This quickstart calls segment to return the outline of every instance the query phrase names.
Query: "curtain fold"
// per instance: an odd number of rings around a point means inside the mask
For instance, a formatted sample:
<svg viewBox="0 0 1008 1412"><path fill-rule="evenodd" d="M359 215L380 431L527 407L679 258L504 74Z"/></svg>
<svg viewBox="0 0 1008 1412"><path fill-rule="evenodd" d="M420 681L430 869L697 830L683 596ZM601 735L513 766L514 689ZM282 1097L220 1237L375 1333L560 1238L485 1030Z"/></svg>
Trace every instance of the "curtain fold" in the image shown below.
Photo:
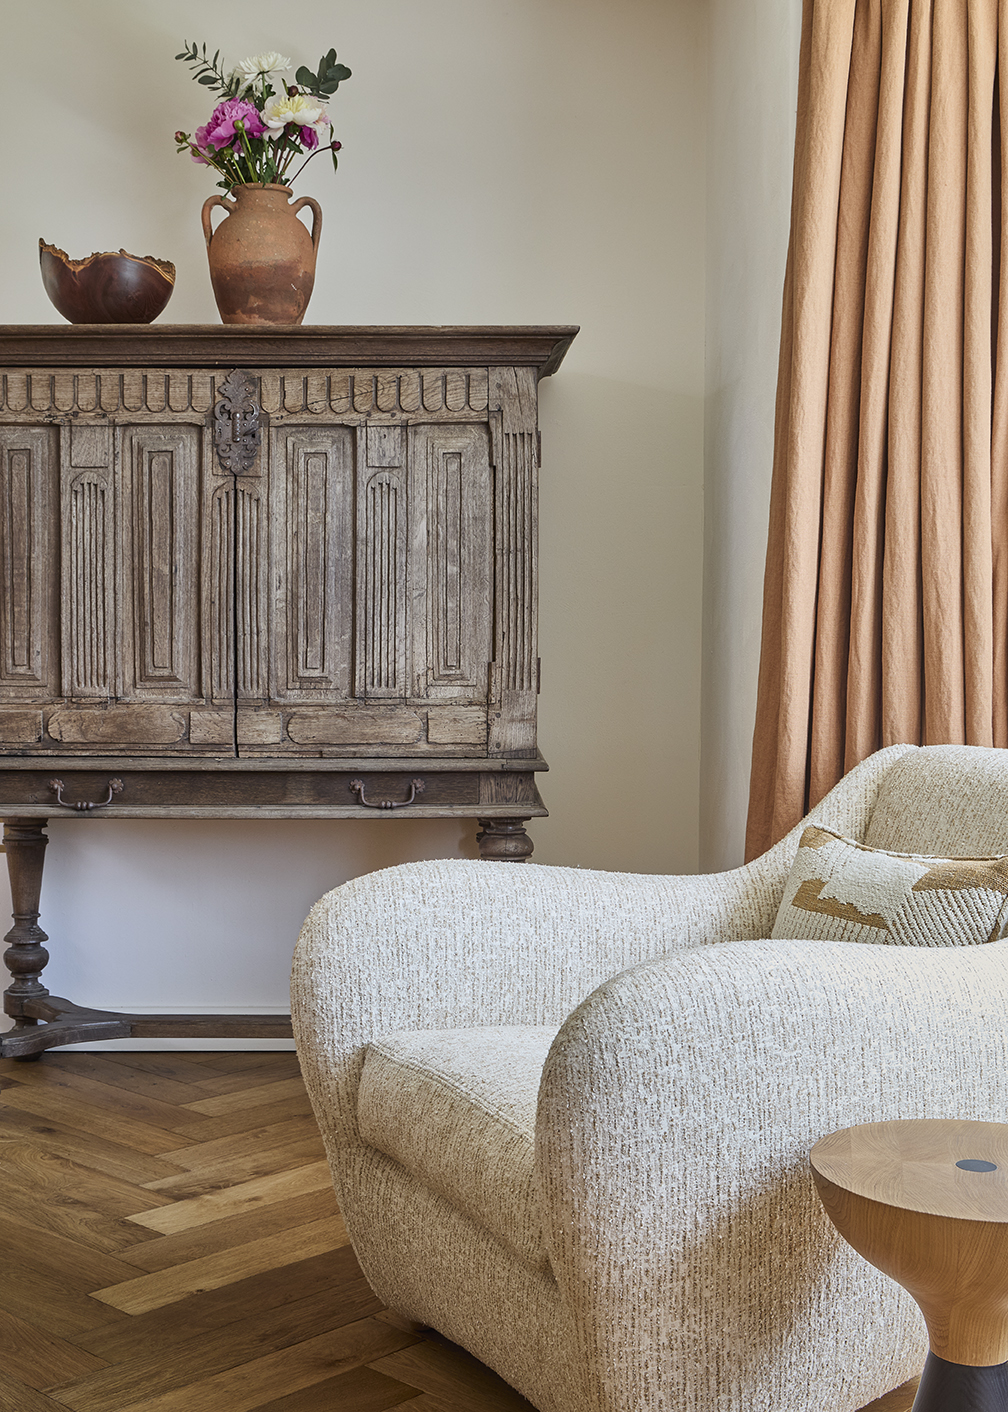
<svg viewBox="0 0 1008 1412"><path fill-rule="evenodd" d="M804 0L791 228L785 281L759 679L746 849L749 859L773 844L856 763L888 743L1008 743L1008 295L1000 280L1005 261L999 68L1008 62L998 37L1008 19L1008 0Z"/></svg>

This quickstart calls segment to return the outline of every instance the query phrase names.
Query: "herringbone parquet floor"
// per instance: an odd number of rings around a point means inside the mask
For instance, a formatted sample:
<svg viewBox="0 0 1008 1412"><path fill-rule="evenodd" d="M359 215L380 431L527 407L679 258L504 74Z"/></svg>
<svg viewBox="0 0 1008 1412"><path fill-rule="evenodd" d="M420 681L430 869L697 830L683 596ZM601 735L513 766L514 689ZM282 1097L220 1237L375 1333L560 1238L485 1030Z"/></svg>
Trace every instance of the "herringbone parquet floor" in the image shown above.
<svg viewBox="0 0 1008 1412"><path fill-rule="evenodd" d="M0 1412L334 1412L530 1412L528 1403L464 1351L436 1338L419 1339L388 1322L357 1266L336 1206L320 1141L293 1053L123 1053L47 1055L34 1064L0 1060Z"/></svg>
<svg viewBox="0 0 1008 1412"><path fill-rule="evenodd" d="M293 1053L50 1053L34 1064L0 1060L0 1412L370 1412L530 1412L530 1404L469 1355L435 1335L421 1338L396 1326L372 1294L356 1263L332 1194L322 1148ZM873 1404L871 1412L910 1412L912 1387Z"/></svg>

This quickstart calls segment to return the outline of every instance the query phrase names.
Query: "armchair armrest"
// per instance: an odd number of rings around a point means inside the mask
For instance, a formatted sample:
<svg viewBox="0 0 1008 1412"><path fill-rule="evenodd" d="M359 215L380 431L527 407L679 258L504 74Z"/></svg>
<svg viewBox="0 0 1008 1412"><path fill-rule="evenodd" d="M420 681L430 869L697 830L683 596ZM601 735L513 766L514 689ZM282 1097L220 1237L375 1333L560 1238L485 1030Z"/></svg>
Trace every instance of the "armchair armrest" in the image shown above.
<svg viewBox="0 0 1008 1412"><path fill-rule="evenodd" d="M402 1029L521 1024L558 1024L606 978L646 958L702 944L769 935L803 826L799 825L770 851L747 866L716 874L681 877L611 873L567 868L448 860L410 864L357 878L324 896L309 913L295 951L292 978L292 1016L302 1070L330 1156L340 1144L356 1142L356 1090L366 1045L373 1036ZM860 838L866 828L881 776L909 746L894 746L861 763L808 816Z"/></svg>
<svg viewBox="0 0 1008 1412"><path fill-rule="evenodd" d="M723 874L681 878L455 860L408 864L355 879L324 896L309 913L295 951L292 975L292 1016L302 1069L323 1135L331 1149L356 1141L356 1090L366 1044L376 1035L404 1029L523 1024L557 1024L602 981L643 958L738 933L738 927L759 926L769 882L751 867Z"/></svg>
<svg viewBox="0 0 1008 1412"><path fill-rule="evenodd" d="M696 1410L730 1404L734 1371L744 1368L750 1404L789 1411L857 1409L918 1371L927 1348L922 1321L910 1297L844 1246L819 1208L807 1165L810 1148L825 1133L857 1123L900 1117L956 1116L1004 1121L1008 1109L1008 946L931 951L853 944L761 941L702 948L641 965L604 984L565 1021L547 1059L540 1090L536 1147L536 1179L547 1248L592 1385L587 1406L635 1412L632 1369L664 1364L659 1383L672 1391L670 1404Z"/></svg>

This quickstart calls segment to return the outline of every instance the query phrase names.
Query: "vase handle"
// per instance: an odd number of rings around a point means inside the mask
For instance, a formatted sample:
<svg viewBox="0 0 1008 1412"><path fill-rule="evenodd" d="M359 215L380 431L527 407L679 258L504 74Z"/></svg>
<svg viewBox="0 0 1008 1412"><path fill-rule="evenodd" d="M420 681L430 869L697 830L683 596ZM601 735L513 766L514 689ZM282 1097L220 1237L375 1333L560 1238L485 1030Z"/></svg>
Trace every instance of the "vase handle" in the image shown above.
<svg viewBox="0 0 1008 1412"><path fill-rule="evenodd" d="M322 211L318 202L313 198L305 196L294 202L289 208L294 214L307 205L312 209L312 220L311 237L314 253L317 254L322 224Z"/></svg>
<svg viewBox="0 0 1008 1412"><path fill-rule="evenodd" d="M229 215L236 209L234 200L229 201L219 194L215 194L207 199L202 208L201 216L206 245L209 248L213 232L210 215L212 209L216 206L221 206Z"/></svg>

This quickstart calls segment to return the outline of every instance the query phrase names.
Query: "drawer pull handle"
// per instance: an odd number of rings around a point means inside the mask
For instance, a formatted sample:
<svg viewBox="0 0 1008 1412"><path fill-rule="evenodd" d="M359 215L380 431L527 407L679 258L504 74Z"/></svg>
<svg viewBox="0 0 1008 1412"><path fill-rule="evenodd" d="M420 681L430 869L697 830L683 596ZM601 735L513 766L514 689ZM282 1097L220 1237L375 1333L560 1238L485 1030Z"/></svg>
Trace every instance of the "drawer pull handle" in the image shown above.
<svg viewBox="0 0 1008 1412"><path fill-rule="evenodd" d="M423 793L425 789L425 781L420 778L413 778L408 798L400 801L388 800L372 801L365 798L365 784L363 780L359 779L352 780L349 785L350 791L357 794L361 806L385 810L405 807L413 803L417 795Z"/></svg>
<svg viewBox="0 0 1008 1412"><path fill-rule="evenodd" d="M85 812L104 807L112 803L113 797L122 792L124 786L122 780L117 778L110 779L108 783L108 796L104 800L96 801L69 801L64 799L62 793L64 784L62 780L54 778L49 781L49 786L56 794L56 803L60 806L78 811Z"/></svg>

